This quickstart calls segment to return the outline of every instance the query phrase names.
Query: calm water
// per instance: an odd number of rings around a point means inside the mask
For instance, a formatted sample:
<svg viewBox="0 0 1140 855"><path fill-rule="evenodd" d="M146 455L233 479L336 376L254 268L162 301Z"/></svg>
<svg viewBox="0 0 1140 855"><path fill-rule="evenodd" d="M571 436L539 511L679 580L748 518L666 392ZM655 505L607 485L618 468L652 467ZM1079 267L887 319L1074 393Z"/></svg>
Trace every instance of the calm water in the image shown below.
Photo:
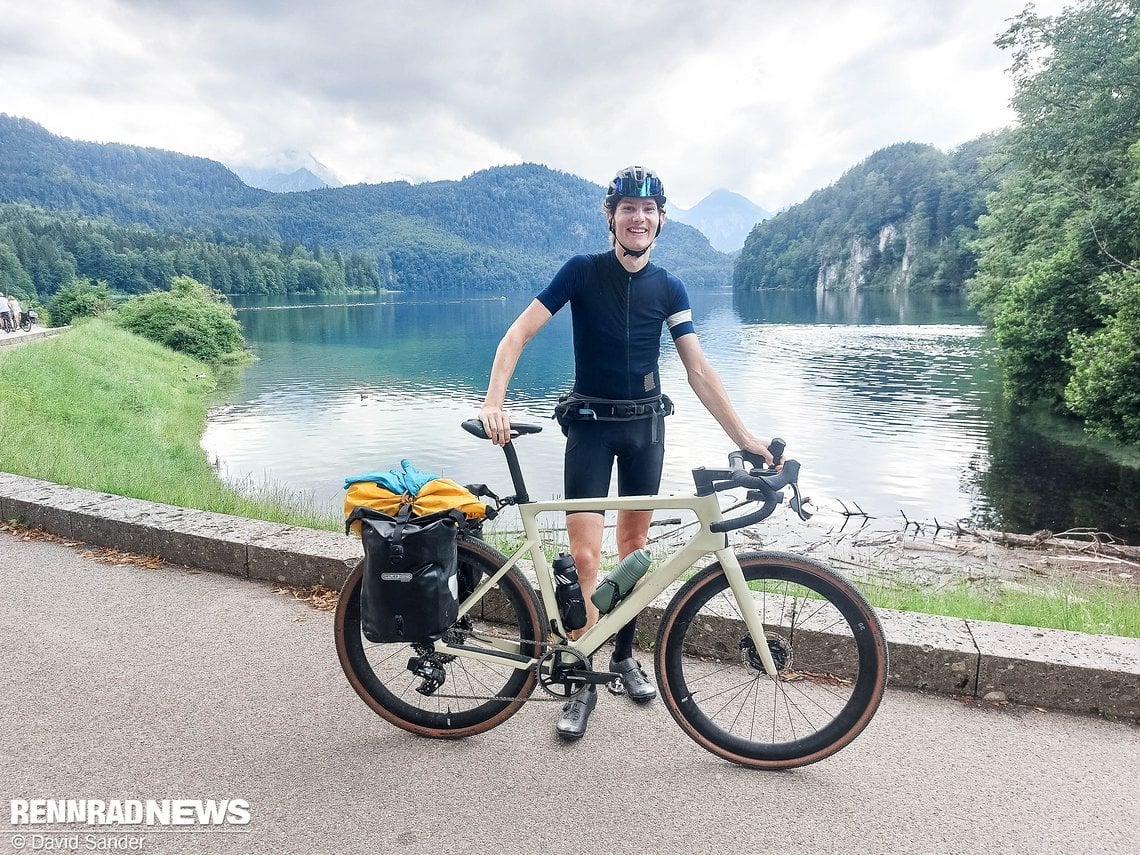
<svg viewBox="0 0 1140 855"><path fill-rule="evenodd" d="M1087 526L1140 541L1140 473L1081 448L1075 450L1019 427L1002 400L993 342L959 298L946 296L832 295L765 293L736 297L729 290L691 294L702 343L743 418L762 436L781 435L804 468L800 483L817 505L831 510L855 505L883 522L954 520L1019 531ZM500 451L465 434L458 424L477 413L498 338L530 298L526 295L506 298L333 298L317 304L242 306L237 315L260 360L246 369L229 403L212 411L202 444L230 481L283 486L340 509L344 476L394 466L407 457L421 469L506 492L510 483ZM558 395L573 382L569 314L563 311L533 340L519 364L508 401L516 419L543 423L545 432L517 443L532 497L560 495L562 435L549 415ZM663 345L662 382L678 409L668 420L665 491L688 491L693 465L723 466L732 445L690 391L672 344Z"/></svg>

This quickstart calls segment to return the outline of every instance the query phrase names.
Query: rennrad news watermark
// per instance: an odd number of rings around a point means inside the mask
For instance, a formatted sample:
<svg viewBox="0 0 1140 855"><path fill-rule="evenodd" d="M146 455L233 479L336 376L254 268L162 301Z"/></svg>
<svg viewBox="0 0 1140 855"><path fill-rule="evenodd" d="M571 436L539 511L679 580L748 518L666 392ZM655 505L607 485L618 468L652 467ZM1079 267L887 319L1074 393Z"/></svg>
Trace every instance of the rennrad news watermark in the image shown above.
<svg viewBox="0 0 1140 855"><path fill-rule="evenodd" d="M10 805L11 842L13 849L23 851L143 851L148 837L160 838L169 834L239 833L247 831L253 817L249 802L239 799L11 799Z"/></svg>
<svg viewBox="0 0 1140 855"><path fill-rule="evenodd" d="M145 799L11 799L10 804L10 823L15 826L70 824L93 826L241 826L250 824L252 816L248 801L240 799Z"/></svg>

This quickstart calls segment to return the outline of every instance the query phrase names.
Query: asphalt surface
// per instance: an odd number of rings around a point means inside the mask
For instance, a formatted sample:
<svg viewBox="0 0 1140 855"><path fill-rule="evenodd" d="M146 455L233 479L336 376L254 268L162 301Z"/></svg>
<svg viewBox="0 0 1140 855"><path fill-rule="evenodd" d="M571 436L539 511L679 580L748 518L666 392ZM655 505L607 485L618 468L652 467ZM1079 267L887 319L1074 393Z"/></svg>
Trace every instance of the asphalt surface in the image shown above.
<svg viewBox="0 0 1140 855"><path fill-rule="evenodd" d="M264 585L206 572L101 563L82 556L79 549L0 533L0 780L0 852L57 850L74 841L74 851L139 851L161 853L809 852L814 853L1140 853L1140 730L1129 724L1025 708L978 705L890 690L875 720L850 747L819 764L780 774L741 769L711 756L686 738L659 701L642 708L605 694L581 743L563 745L552 732L558 705L535 702L493 732L459 742L437 742L404 734L373 715L349 688L334 654L331 617ZM248 825L108 831L101 827L7 824L16 799L237 799L248 803Z"/></svg>
<svg viewBox="0 0 1140 855"><path fill-rule="evenodd" d="M62 328L45 328L37 325L26 331L21 329L17 329L12 332L7 332L0 330L0 347L7 343L14 343L27 340L33 340L44 337Z"/></svg>

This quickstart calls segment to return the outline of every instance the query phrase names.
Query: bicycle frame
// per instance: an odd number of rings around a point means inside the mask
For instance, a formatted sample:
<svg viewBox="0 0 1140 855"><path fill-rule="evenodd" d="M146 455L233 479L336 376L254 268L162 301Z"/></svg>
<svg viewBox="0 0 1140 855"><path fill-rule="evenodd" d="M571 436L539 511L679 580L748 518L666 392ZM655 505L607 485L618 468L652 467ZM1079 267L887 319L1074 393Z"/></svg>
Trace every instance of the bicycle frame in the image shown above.
<svg viewBox="0 0 1140 855"><path fill-rule="evenodd" d="M588 657L705 555L714 554L726 576L766 674L776 678L777 670L766 640L762 621L734 550L729 546L727 533L714 533L709 526L724 519L716 493L705 496L693 495L616 497L549 501L520 501L517 505L526 539L495 573L485 578L459 607L460 616L465 614L525 555L532 561L540 595L548 617L565 645ZM557 606L552 568L545 555L538 516L543 513L577 510L690 510L696 514L699 528L686 543L659 563L654 564L629 595L576 640L569 640ZM499 655L462 646L451 646L442 640L435 642L435 650L442 653L497 662L509 661L517 668L532 668L538 660L520 654L517 644L496 644L503 652Z"/></svg>

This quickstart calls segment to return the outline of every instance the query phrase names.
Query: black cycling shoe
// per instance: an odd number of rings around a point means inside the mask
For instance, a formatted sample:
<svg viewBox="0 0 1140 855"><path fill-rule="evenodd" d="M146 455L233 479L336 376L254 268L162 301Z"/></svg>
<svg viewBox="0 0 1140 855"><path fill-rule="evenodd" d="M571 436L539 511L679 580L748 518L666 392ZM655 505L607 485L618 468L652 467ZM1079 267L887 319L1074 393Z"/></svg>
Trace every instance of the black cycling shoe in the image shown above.
<svg viewBox="0 0 1140 855"><path fill-rule="evenodd" d="M652 683L637 661L633 657L620 660L611 659L608 671L619 673L619 679L612 681L610 691L616 694L626 694L635 702L641 704L649 702L656 697L657 692Z"/></svg>
<svg viewBox="0 0 1140 855"><path fill-rule="evenodd" d="M564 705L562 714L557 724L557 733L563 739L569 741L575 741L581 738L586 732L589 717L597 703L597 691L591 687Z"/></svg>

